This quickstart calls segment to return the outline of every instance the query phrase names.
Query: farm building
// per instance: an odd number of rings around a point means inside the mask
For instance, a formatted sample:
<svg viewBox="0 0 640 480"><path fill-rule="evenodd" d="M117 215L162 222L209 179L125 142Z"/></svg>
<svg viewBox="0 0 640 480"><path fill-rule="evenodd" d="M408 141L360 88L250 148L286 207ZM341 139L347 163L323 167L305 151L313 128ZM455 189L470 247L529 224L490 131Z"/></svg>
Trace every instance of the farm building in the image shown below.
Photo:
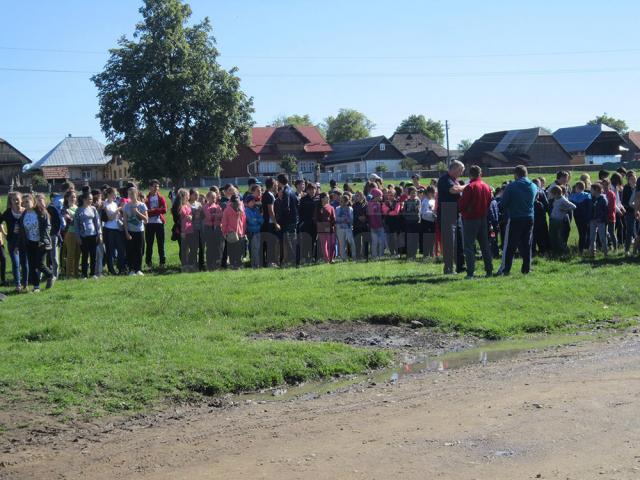
<svg viewBox="0 0 640 480"><path fill-rule="evenodd" d="M447 149L423 134L400 134L396 133L390 139L394 146L404 154L409 157L417 161L419 165L427 168L437 165L438 163L447 161ZM450 156L454 157L459 152L450 152Z"/></svg>
<svg viewBox="0 0 640 480"><path fill-rule="evenodd" d="M622 154L622 160L626 162L636 161L640 161L640 132L636 131L630 131L623 136L627 144L628 150Z"/></svg>
<svg viewBox="0 0 640 480"><path fill-rule="evenodd" d="M45 179L53 181L60 180L68 180L86 182L95 182L114 181L128 179L130 174L129 163L117 157L112 157L105 154L105 146L91 137L74 137L70 135L64 139L42 158L28 167L25 171L30 174L41 174Z"/></svg>
<svg viewBox="0 0 640 480"><path fill-rule="evenodd" d="M553 135L564 148L571 154L573 159L572 164L601 165L605 163L617 163L621 161L621 157L628 147L624 138L615 130L602 124L562 128L557 130Z"/></svg>
<svg viewBox="0 0 640 480"><path fill-rule="evenodd" d="M321 162L332 150L318 129L312 126L293 126L289 125L281 127L257 127L252 129L250 146L239 146L237 157L231 161L222 163L221 177L238 177L258 175L260 176L273 175L282 171L281 164L285 155L291 155L296 158L298 171L304 175L310 175L316 171L316 165Z"/></svg>
<svg viewBox="0 0 640 480"><path fill-rule="evenodd" d="M331 169L335 172L344 173L360 174L366 176L377 171L384 171L393 172L403 170L401 163L407 157L383 135L359 140L337 143L332 145L333 151L323 162L325 169Z"/></svg>
<svg viewBox="0 0 640 480"><path fill-rule="evenodd" d="M484 168L512 167L520 164L531 166L538 166L569 165L571 161L571 156L560 144L549 131L542 128L525 129L494 132L486 134L474 142L460 159L467 165L477 164Z"/></svg>
<svg viewBox="0 0 640 480"><path fill-rule="evenodd" d="M25 155L6 141L0 138L0 185L21 184L23 168L27 165L31 163L31 160Z"/></svg>

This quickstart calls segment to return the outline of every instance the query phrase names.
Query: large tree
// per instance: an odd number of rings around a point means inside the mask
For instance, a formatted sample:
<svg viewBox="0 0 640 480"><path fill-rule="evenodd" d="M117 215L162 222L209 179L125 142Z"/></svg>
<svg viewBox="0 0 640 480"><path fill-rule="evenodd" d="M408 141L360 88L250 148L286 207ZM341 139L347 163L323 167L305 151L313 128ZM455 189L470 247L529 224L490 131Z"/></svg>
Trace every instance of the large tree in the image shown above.
<svg viewBox="0 0 640 480"><path fill-rule="evenodd" d="M280 127L288 125L299 126L314 126L313 122L308 114L300 115L295 114L293 115L282 115L277 117L272 121L270 126L275 127Z"/></svg>
<svg viewBox="0 0 640 480"><path fill-rule="evenodd" d="M472 146L473 142L472 140L468 139L463 139L458 143L457 148L462 154L466 153L467 150Z"/></svg>
<svg viewBox="0 0 640 480"><path fill-rule="evenodd" d="M328 144L365 138L371 136L371 130L376 126L364 114L356 110L350 109L341 109L336 117L331 116L325 119L325 125L326 137Z"/></svg>
<svg viewBox="0 0 640 480"><path fill-rule="evenodd" d="M628 125L625 121L621 119L617 119L613 117L609 116L606 113L598 116L597 115L595 119L591 120L586 124L591 125L603 124L617 131L621 134L627 133L628 129Z"/></svg>
<svg viewBox="0 0 640 480"><path fill-rule="evenodd" d="M191 7L179 0L145 0L140 10L142 21L137 24L133 39L120 37L117 48L112 49L103 72L91 77L97 88L100 110L97 116L108 141L107 153L120 155L132 163L134 175L139 178L167 177L177 181L194 176L219 174L220 161L235 158L238 144L248 142L253 102L240 90L240 82L235 69L226 72L217 62L218 52L209 19L189 26Z"/></svg>
<svg viewBox="0 0 640 480"><path fill-rule="evenodd" d="M444 128L442 122L425 118L425 115L410 115L408 118L404 119L398 127L395 133L402 134L422 134L434 141L440 144L444 141Z"/></svg>

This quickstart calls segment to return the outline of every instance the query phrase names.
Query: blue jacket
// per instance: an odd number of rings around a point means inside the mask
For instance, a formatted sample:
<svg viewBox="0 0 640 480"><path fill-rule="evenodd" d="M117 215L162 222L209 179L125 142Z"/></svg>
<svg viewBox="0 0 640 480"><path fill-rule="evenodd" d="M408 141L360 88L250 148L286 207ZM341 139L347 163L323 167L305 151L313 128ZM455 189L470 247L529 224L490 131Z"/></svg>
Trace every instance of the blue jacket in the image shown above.
<svg viewBox="0 0 640 480"><path fill-rule="evenodd" d="M588 223L592 216L592 199L590 193L584 192L574 193L569 196L569 200L576 205L576 209L574 211L574 218L577 223Z"/></svg>
<svg viewBox="0 0 640 480"><path fill-rule="evenodd" d="M591 219L599 223L607 223L608 217L608 202L605 195L601 194L598 198L593 197L592 204L592 215Z"/></svg>
<svg viewBox="0 0 640 480"><path fill-rule="evenodd" d="M491 226L495 229L499 228L500 215L498 202L494 197L489 206L487 217L490 226Z"/></svg>
<svg viewBox="0 0 640 480"><path fill-rule="evenodd" d="M264 218L259 208L257 206L252 208L246 207L245 210L247 225L247 229L249 233L259 233L264 222Z"/></svg>
<svg viewBox="0 0 640 480"><path fill-rule="evenodd" d="M512 219L527 218L534 219L534 203L537 193L537 186L531 182L530 178L524 177L511 182L507 185L502 196L502 200L501 205L508 218Z"/></svg>

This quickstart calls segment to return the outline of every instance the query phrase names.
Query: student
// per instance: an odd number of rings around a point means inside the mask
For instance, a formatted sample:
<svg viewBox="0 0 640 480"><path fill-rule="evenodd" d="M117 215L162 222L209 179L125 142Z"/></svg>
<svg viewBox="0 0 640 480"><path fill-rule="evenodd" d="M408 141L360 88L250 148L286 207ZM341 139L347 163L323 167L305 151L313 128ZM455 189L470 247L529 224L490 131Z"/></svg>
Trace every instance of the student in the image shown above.
<svg viewBox="0 0 640 480"><path fill-rule="evenodd" d="M147 208L144 202L141 202L138 197L138 191L136 187L130 187L128 190L128 197L129 201L123 206L123 222L125 235L127 242L126 246L127 252L127 261L129 269L129 275L136 275L140 276L144 275L142 271L142 260L144 241L144 233L145 225L148 220Z"/></svg>
<svg viewBox="0 0 640 480"><path fill-rule="evenodd" d="M53 284L53 275L50 269L46 265L45 259L47 252L51 247L50 232L50 224L49 215L46 208L46 202L44 194L38 194L35 199L31 194L23 195L23 202L24 210L19 220L19 224L21 239L25 247L28 263L29 280L33 287L33 293L39 293L41 276L47 279L46 288L51 288Z"/></svg>
<svg viewBox="0 0 640 480"><path fill-rule="evenodd" d="M329 197L326 192L322 192L319 197L320 201L319 207L316 213L316 227L318 234L318 243L319 257L321 256L325 263L333 263L335 254L335 236L336 220L335 211L329 202Z"/></svg>
<svg viewBox="0 0 640 480"><path fill-rule="evenodd" d="M111 275L124 275L126 272L126 256L125 249L126 241L124 235L122 220L122 209L116 200L116 190L110 187L106 189L106 200L104 204L102 217L103 231L103 239L106 249L106 257L107 269ZM118 272L115 269L115 261L117 261Z"/></svg>
<svg viewBox="0 0 640 480"><path fill-rule="evenodd" d="M245 251L246 218L243 206L238 195L234 194L230 199L223 213L222 222L222 232L226 242L229 259L229 264L232 270L239 270L242 266L242 258Z"/></svg>
<svg viewBox="0 0 640 480"><path fill-rule="evenodd" d="M299 233L300 259L300 264L309 264L313 262L315 257L316 237L315 213L319 205L319 199L316 193L316 188L314 184L310 182L306 186L306 194L300 199L299 206L299 222L298 229Z"/></svg>
<svg viewBox="0 0 640 480"><path fill-rule="evenodd" d="M203 207L203 212L204 216L203 223L203 231L206 254L206 266L208 271L212 271L220 268L221 264L224 247L224 239L221 228L223 211L218 202L218 192L210 190L207 194L206 198L206 202Z"/></svg>
<svg viewBox="0 0 640 480"><path fill-rule="evenodd" d="M367 218L370 231L371 253L371 257L374 261L384 256L386 241L382 211L382 190L375 188L370 191L372 199L367 204Z"/></svg>
<svg viewBox="0 0 640 480"><path fill-rule="evenodd" d="M462 243L462 234L458 208L458 203L464 187L459 184L458 180L465 168L464 164L458 161L453 161L448 170L438 181L437 194L437 206L438 218L442 240L442 251L444 263L444 274L450 274L461 273L464 269L464 259Z"/></svg>
<svg viewBox="0 0 640 480"><path fill-rule="evenodd" d="M384 201L382 204L382 211L386 236L386 243L389 250L389 254L393 257L399 256L400 248L399 234L402 230L400 224L402 204L399 199L396 198L395 188L389 188L384 195Z"/></svg>
<svg viewBox="0 0 640 480"><path fill-rule="evenodd" d="M562 255L566 254L568 250L566 240L566 231L569 227L570 219L570 213L576 209L576 205L571 202L564 196L563 188L558 185L552 185L548 191L553 205L550 217L550 236L552 252L556 255Z"/></svg>
<svg viewBox="0 0 640 480"><path fill-rule="evenodd" d="M542 255L546 254L550 249L550 245L549 230L547 222L547 216L550 211L550 207L548 198L546 192L543 187L543 181L539 178L533 180L533 182L538 188L538 190L534 204L534 223L532 249L532 254Z"/></svg>
<svg viewBox="0 0 640 480"><path fill-rule="evenodd" d="M604 178L601 182L604 195L607 201L607 205L608 209L607 214L607 223L608 239L614 251L617 250L618 245L615 228L616 222L616 193L611 188L611 182Z"/></svg>
<svg viewBox="0 0 640 480"><path fill-rule="evenodd" d="M355 246L355 256L356 260L367 260L369 255L370 237L367 216L367 202L365 196L360 192L356 192L354 195L353 214L354 219L353 224L353 231Z"/></svg>
<svg viewBox="0 0 640 480"><path fill-rule="evenodd" d="M604 254L606 257L608 253L607 231L608 211L608 203L606 198L603 194L603 185L599 182L592 184L591 188L592 204L592 216L590 222L590 232L589 236L590 248L590 252L591 256L595 255L598 238Z"/></svg>
<svg viewBox="0 0 640 480"><path fill-rule="evenodd" d="M100 278L103 274L106 252L104 243L103 228L103 218L105 218L103 196L102 191L96 189L91 192L93 199L93 205L96 209L98 213L98 218L100 221L101 229L99 233L101 237L101 241L97 245L96 249L95 268L95 275Z"/></svg>
<svg viewBox="0 0 640 480"><path fill-rule="evenodd" d="M64 222L61 211L57 206L56 196L52 193L50 196L50 202L47 208L51 223L50 238L51 236L51 249L48 256L48 264L53 274L55 280L59 274L60 250L62 242L62 231L64 226Z"/></svg>
<svg viewBox="0 0 640 480"><path fill-rule="evenodd" d="M177 200L176 205L180 205L178 223L180 225L181 247L180 251L181 259L181 267L183 272L195 272L197 269L198 238L193 229L192 216L192 211L189 199L189 191L182 188L177 191Z"/></svg>
<svg viewBox="0 0 640 480"><path fill-rule="evenodd" d="M421 218L420 222L421 242L421 246L423 257L433 257L434 255L436 225L435 200L435 189L432 185L428 185L423 191L421 201L421 207L420 214Z"/></svg>
<svg viewBox="0 0 640 480"><path fill-rule="evenodd" d="M28 264L26 252L21 241L19 221L24 211L19 192L10 192L8 196L9 205L0 218L0 224L6 223L7 239L7 247L12 267L12 271L16 292L20 293L26 288L28 280Z"/></svg>
<svg viewBox="0 0 640 480"><path fill-rule="evenodd" d="M264 221L262 229L262 238L265 254L265 267L277 267L279 259L279 243L278 236L281 228L277 221L274 207L278 188L277 182L273 178L269 177L265 181L266 190L261 199Z"/></svg>
<svg viewBox="0 0 640 480"><path fill-rule="evenodd" d="M626 177L627 182L622 191L621 199L623 208L625 212L624 217L625 237L624 241L625 255L630 257L630 248L637 234L636 210L633 204L637 183L637 179L634 171L631 170L627 172Z"/></svg>
<svg viewBox="0 0 640 480"><path fill-rule="evenodd" d="M492 256L489 243L487 216L492 198L491 188L482 180L482 169L477 165L472 165L469 169L470 182L464 189L458 206L462 220L462 226L464 251L467 268L467 279L474 278L475 269L476 241L479 242L487 278L493 275Z"/></svg>
<svg viewBox="0 0 640 480"><path fill-rule="evenodd" d="M569 197L569 201L576 205L574 213L574 218L577 227L579 238L578 246L580 254L589 249L589 224L592 217L592 201L591 194L586 191L586 184L582 181L578 181L574 187L574 192Z"/></svg>
<svg viewBox="0 0 640 480"><path fill-rule="evenodd" d="M522 260L521 273L529 274L531 267L531 254L534 217L534 204L537 192L537 188L528 177L526 166L520 165L514 168L514 181L508 184L503 191L502 204L504 211L508 218L505 233L502 262L497 275L509 275L516 250L519 250Z"/></svg>
<svg viewBox="0 0 640 480"><path fill-rule="evenodd" d="M96 278L96 254L98 245L102 243L102 233L100 220L98 211L92 204L94 199L90 193L83 193L80 202L80 206L77 210L74 219L75 234L81 251L81 261L82 279L88 279L88 269L92 278Z"/></svg>
<svg viewBox="0 0 640 480"><path fill-rule="evenodd" d="M624 224L625 210L622 204L622 197L621 197L623 186L622 174L619 172L625 172L626 176L626 170L621 167L610 176L610 189L615 195L615 232L617 244L619 246L623 246L625 239Z"/></svg>
<svg viewBox="0 0 640 480"><path fill-rule="evenodd" d="M63 243L63 249L65 253L65 274L67 279L74 278L78 278L79 273L80 249L75 232L75 226L74 219L77 208L76 201L77 199L75 190L68 190L64 197L62 212L66 227Z"/></svg>
<svg viewBox="0 0 640 480"><path fill-rule="evenodd" d="M336 230L338 245L338 249L339 255L342 261L346 261L348 257L347 252L347 247L349 248L351 255L351 259L355 261L355 242L353 234L353 224L354 218L353 209L351 206L351 199L349 195L342 195L340 205L335 212Z"/></svg>
<svg viewBox="0 0 640 480"><path fill-rule="evenodd" d="M0 221L0 286L6 286L6 263L5 248L5 244L6 232L4 224Z"/></svg>
<svg viewBox="0 0 640 480"><path fill-rule="evenodd" d="M165 247L165 227L166 221L165 216L167 212L167 204L165 198L161 195L159 190L160 184L159 180L153 179L149 185L149 192L145 199L145 202L148 209L149 220L146 227L145 232L146 247L145 262L148 268L152 269L152 262L154 239L157 243L158 254L159 260L159 268L164 269L166 264Z"/></svg>
<svg viewBox="0 0 640 480"><path fill-rule="evenodd" d="M296 262L297 238L298 214L298 198L296 192L289 184L289 176L283 173L278 175L277 179L280 186L282 186L282 194L277 213L281 229L283 260L283 264L289 266L295 266Z"/></svg>
<svg viewBox="0 0 640 480"><path fill-rule="evenodd" d="M198 267L200 271L204 271L205 267L204 254L204 241L202 229L203 211L199 193L197 189L193 188L189 190L189 202L191 209L193 234L195 235L197 242L197 249Z"/></svg>
<svg viewBox="0 0 640 480"><path fill-rule="evenodd" d="M421 202L417 194L417 188L412 185L407 188L408 197L403 203L402 214L405 236L404 242L406 247L406 257L411 260L415 260L420 244L420 222ZM419 176L414 175L414 182L419 180Z"/></svg>
<svg viewBox="0 0 640 480"><path fill-rule="evenodd" d="M256 202L256 198L252 195L248 195L245 200L246 204L245 212L249 241L249 245L251 265L252 268L261 268L262 264L262 256L261 227L264 222L264 218Z"/></svg>

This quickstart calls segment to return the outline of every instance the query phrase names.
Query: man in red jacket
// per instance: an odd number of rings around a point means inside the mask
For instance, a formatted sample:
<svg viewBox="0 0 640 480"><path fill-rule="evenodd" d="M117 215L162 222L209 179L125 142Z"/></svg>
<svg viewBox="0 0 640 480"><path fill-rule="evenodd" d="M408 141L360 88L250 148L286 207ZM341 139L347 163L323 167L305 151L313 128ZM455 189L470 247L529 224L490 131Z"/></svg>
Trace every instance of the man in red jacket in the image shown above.
<svg viewBox="0 0 640 480"><path fill-rule="evenodd" d="M149 192L145 202L148 209L148 213L149 219L145 229L146 248L145 253L146 264L148 268L152 268L152 259L154 240L157 239L158 252L160 265L160 268L164 268L166 263L165 252L165 234L164 227L166 222L165 217L167 210L167 204L165 198L160 194L159 189L160 185L159 181L154 179L150 181Z"/></svg>
<svg viewBox="0 0 640 480"><path fill-rule="evenodd" d="M463 224L463 237L464 253L467 266L467 279L474 278L476 247L476 239L479 243L485 267L486 276L490 277L493 271L492 256L489 241L487 216L492 197L492 190L481 178L482 172L480 166L474 165L469 168L470 182L464 189L459 204L459 208Z"/></svg>

